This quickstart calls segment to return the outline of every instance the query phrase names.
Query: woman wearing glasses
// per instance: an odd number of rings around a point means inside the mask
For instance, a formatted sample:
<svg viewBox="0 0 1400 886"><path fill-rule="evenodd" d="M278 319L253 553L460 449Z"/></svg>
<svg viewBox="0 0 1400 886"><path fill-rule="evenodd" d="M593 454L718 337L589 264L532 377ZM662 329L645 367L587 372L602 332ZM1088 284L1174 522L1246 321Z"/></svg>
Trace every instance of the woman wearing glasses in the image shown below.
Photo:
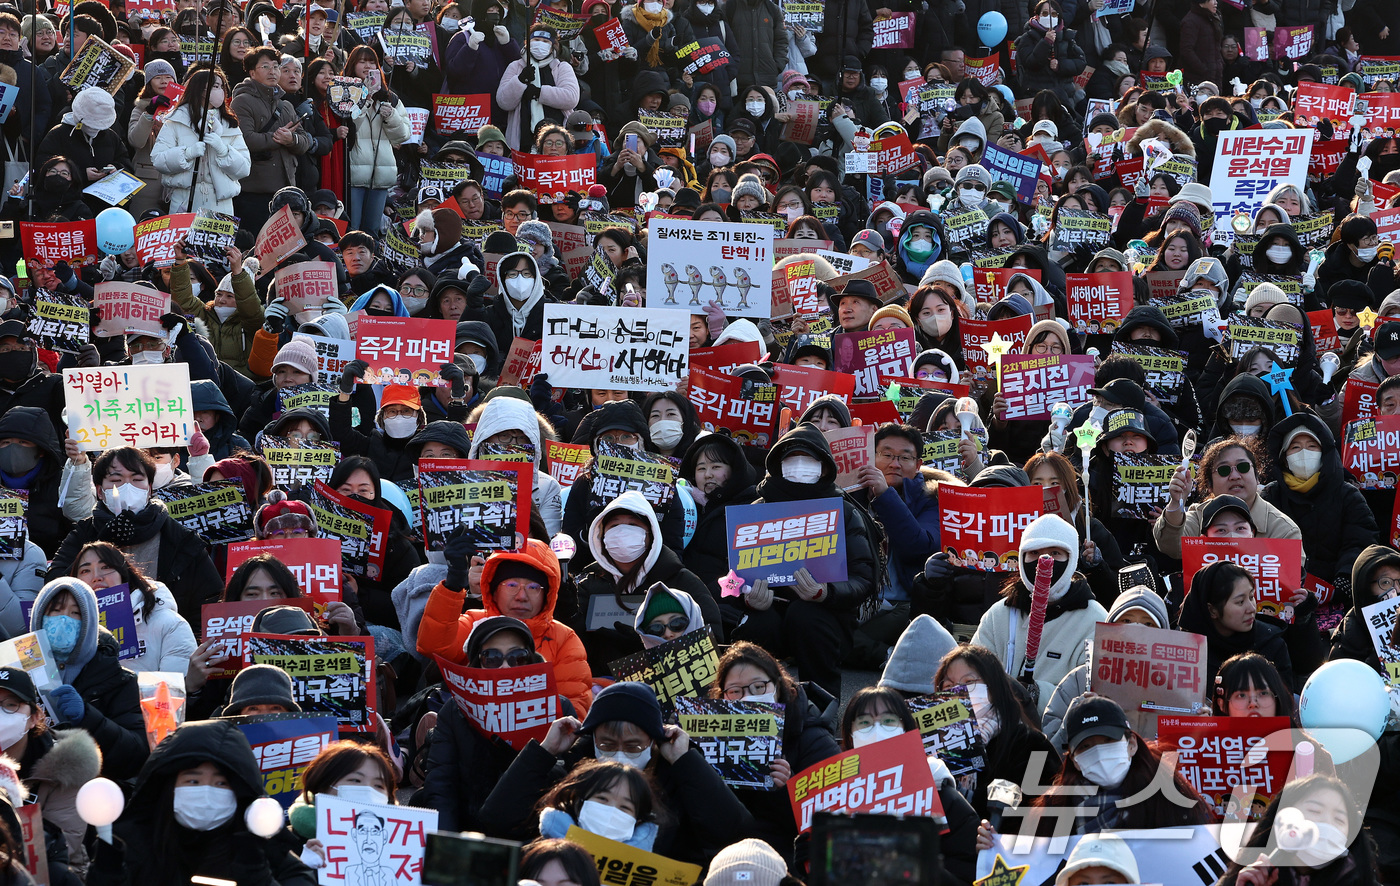
<svg viewBox="0 0 1400 886"><path fill-rule="evenodd" d="M1158 549L1169 558L1181 558L1181 537L1203 535L1202 515L1207 501L1215 495L1226 494L1237 496L1247 504L1256 529L1256 537L1302 539L1298 525L1260 494L1259 471L1265 460L1261 444L1256 437L1230 436L1209 446L1201 458L1195 483L1198 500L1187 507L1187 500L1192 493L1192 482L1188 472L1178 469L1169 486L1170 501L1153 525L1153 537Z"/></svg>
<svg viewBox="0 0 1400 886"><path fill-rule="evenodd" d="M1257 614L1254 579L1245 569L1229 561L1220 561L1200 570L1193 577L1190 589L1181 607L1178 629L1204 635L1207 641L1207 673L1216 674L1226 659L1244 652L1256 652L1268 659L1278 671L1285 685L1293 689L1294 681L1292 661L1284 635L1285 625Z"/></svg>

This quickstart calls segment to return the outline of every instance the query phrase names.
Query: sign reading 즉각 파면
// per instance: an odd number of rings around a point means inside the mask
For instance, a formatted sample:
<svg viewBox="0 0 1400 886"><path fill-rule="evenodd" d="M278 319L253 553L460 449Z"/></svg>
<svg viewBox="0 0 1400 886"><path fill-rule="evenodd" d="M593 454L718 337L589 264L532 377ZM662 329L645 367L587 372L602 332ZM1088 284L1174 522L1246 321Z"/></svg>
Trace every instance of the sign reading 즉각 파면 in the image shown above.
<svg viewBox="0 0 1400 886"><path fill-rule="evenodd" d="M440 375L440 367L452 361L457 325L449 320L424 319L411 317L380 317L366 316L360 318L356 330L356 353L358 359L368 364L369 368L361 381L368 384L391 384L425 386L446 386Z"/></svg>
<svg viewBox="0 0 1400 886"><path fill-rule="evenodd" d="M1021 535L1027 526L1042 514L1045 496L1039 486L1001 488L940 487L940 528L942 545L955 566L986 571L1017 571L1018 552Z"/></svg>
<svg viewBox="0 0 1400 886"><path fill-rule="evenodd" d="M230 577L238 566L255 556L264 555L274 556L292 572L305 596L321 604L341 600L341 562L339 541L332 538L283 538L254 540L230 544L228 551L227 569Z"/></svg>

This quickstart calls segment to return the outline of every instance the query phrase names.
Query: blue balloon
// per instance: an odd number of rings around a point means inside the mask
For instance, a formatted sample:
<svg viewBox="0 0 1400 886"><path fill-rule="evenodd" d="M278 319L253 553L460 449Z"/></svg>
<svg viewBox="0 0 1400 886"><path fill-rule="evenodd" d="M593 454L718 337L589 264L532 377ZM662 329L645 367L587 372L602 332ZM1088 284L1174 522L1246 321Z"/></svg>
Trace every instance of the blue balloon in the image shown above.
<svg viewBox="0 0 1400 886"><path fill-rule="evenodd" d="M96 219L97 246L107 255L118 255L132 249L135 244L135 221L127 210L117 207L111 207L101 212Z"/></svg>
<svg viewBox="0 0 1400 886"><path fill-rule="evenodd" d="M1008 27L1007 21L1002 13L994 11L988 11L978 21L977 29L978 37L986 47L996 47L1005 39Z"/></svg>
<svg viewBox="0 0 1400 886"><path fill-rule="evenodd" d="M1311 675L1300 693L1299 716L1302 726L1323 745L1336 763L1344 762L1366 752L1383 733L1390 710L1390 701L1385 682L1374 669L1362 662L1349 659L1341 659L1324 664Z"/></svg>

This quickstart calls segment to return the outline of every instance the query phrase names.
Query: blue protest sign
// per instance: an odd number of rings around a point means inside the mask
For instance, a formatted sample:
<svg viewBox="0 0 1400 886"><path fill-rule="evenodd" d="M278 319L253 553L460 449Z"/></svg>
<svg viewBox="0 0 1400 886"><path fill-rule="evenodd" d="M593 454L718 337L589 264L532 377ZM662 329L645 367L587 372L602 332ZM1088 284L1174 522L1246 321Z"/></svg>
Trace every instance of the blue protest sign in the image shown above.
<svg viewBox="0 0 1400 886"><path fill-rule="evenodd" d="M0 121L6 120L14 107L20 92L18 86L0 83Z"/></svg>
<svg viewBox="0 0 1400 886"><path fill-rule="evenodd" d="M302 771L322 750L337 738L337 722L335 717L302 713L282 713L228 718L245 734L258 762L266 792L286 808L290 807L300 790Z"/></svg>
<svg viewBox="0 0 1400 886"><path fill-rule="evenodd" d="M989 143L985 146L983 155L978 163L990 171L994 180L1003 179L1012 183L1015 187L1018 202L1029 204L1034 197L1037 178L1041 171L1041 164L1036 160Z"/></svg>
<svg viewBox="0 0 1400 886"><path fill-rule="evenodd" d="M127 659L134 658L142 652L137 635L135 618L128 585L123 584L109 588L96 590L98 602L99 623L113 634L120 644L119 659Z"/></svg>
<svg viewBox="0 0 1400 886"><path fill-rule="evenodd" d="M806 568L817 582L838 582L847 580L846 548L843 500L838 497L822 499L766 503L743 506L730 506L726 511L729 565L748 585L765 578L773 586L795 585L795 573L800 568Z"/></svg>
<svg viewBox="0 0 1400 886"><path fill-rule="evenodd" d="M498 200L502 198L505 181L514 174L514 168L512 160L507 157L500 157L485 153L478 153L477 158L482 164L484 168L482 184L487 194L491 199Z"/></svg>

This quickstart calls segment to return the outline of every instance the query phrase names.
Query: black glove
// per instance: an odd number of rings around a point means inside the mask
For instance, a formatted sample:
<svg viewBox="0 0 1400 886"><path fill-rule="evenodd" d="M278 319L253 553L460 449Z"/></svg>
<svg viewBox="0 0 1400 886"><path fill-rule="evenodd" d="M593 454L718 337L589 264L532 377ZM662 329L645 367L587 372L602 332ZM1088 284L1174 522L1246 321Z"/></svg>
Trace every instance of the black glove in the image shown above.
<svg viewBox="0 0 1400 886"><path fill-rule="evenodd" d="M452 399L460 399L465 397L466 392L465 375L463 369L454 363L447 363L440 366L440 374L442 379L450 383Z"/></svg>
<svg viewBox="0 0 1400 886"><path fill-rule="evenodd" d="M263 327L265 331L274 336L279 336L283 333L285 325L284 318L277 315L266 315Z"/></svg>
<svg viewBox="0 0 1400 886"><path fill-rule="evenodd" d="M58 260L54 265L52 271L60 283L66 285L73 276L71 268L66 261Z"/></svg>
<svg viewBox="0 0 1400 886"><path fill-rule="evenodd" d="M353 393L358 379L362 377L369 369L368 363L361 360L356 360L346 364L339 381L339 388L340 392L348 395Z"/></svg>
<svg viewBox="0 0 1400 886"><path fill-rule="evenodd" d="M532 66L527 64L523 66L518 79L525 84L532 84L534 79Z"/></svg>
<svg viewBox="0 0 1400 886"><path fill-rule="evenodd" d="M542 413L547 412L552 402L552 390L547 373L537 373L530 383L529 394L533 408Z"/></svg>
<svg viewBox="0 0 1400 886"><path fill-rule="evenodd" d="M102 314L100 306L93 306L89 307L90 316L89 321L90 329L94 330L102 323Z"/></svg>
<svg viewBox="0 0 1400 886"><path fill-rule="evenodd" d="M490 288L491 283L486 273L480 273L472 278L465 292L468 311L479 311L484 309L484 295Z"/></svg>
<svg viewBox="0 0 1400 886"><path fill-rule="evenodd" d="M171 99L167 96L163 94L158 94L151 99L149 106L149 112L153 115L168 107L172 104Z"/></svg>
<svg viewBox="0 0 1400 886"><path fill-rule="evenodd" d="M466 588L468 581L468 572L471 559L479 553L476 543L467 527L463 527L454 535L448 539L443 549L443 553L447 563L447 574L443 582L449 590L460 591Z"/></svg>
<svg viewBox="0 0 1400 886"><path fill-rule="evenodd" d="M175 332L175 338L177 341L187 333L190 328L188 320L185 316L175 313L168 313L161 316L161 324L163 328L169 331Z"/></svg>
<svg viewBox="0 0 1400 886"><path fill-rule="evenodd" d="M81 346L77 353L77 366L85 368L95 368L100 366L100 356L96 347L92 343L88 343Z"/></svg>

